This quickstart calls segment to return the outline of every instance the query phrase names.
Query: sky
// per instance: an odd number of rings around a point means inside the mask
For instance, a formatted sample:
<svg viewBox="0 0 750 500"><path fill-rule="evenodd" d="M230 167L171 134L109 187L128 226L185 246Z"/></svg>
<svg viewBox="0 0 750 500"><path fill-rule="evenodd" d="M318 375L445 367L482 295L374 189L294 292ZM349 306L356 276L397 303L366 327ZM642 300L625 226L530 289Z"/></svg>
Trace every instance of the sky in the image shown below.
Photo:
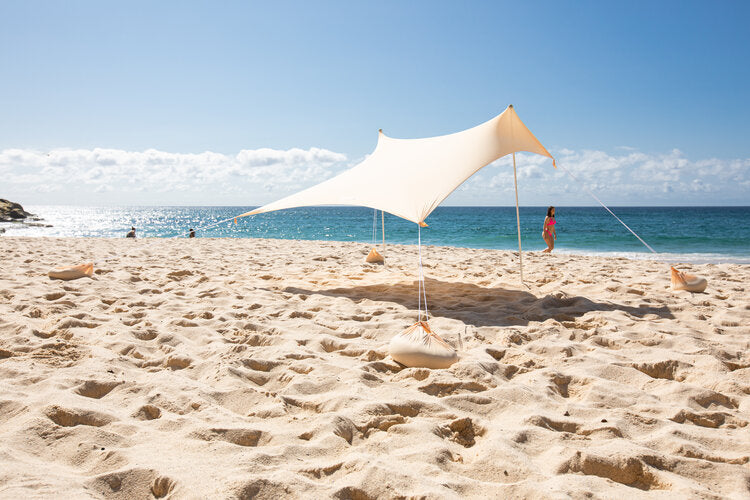
<svg viewBox="0 0 750 500"><path fill-rule="evenodd" d="M261 205L338 174L363 160L375 147L379 127L393 138L420 138L456 132L484 122L513 104L520 118L555 157L581 180L576 182L545 158L522 154L518 157L520 202L525 205L592 205L581 183L610 205L748 205L750 196L750 4L745 1L698 2L684 1L575 2L309 1L248 2L136 1L131 2L2 0L0 12L0 197L27 204L142 205ZM450 205L513 205L511 159L502 158L479 172L444 202Z"/></svg>

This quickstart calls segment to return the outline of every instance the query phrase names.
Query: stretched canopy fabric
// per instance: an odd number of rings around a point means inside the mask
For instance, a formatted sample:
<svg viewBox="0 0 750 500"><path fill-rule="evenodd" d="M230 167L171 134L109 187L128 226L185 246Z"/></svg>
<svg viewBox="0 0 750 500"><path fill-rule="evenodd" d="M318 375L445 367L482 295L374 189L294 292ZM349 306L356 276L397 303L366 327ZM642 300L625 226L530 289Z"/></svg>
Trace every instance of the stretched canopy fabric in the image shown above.
<svg viewBox="0 0 750 500"><path fill-rule="evenodd" d="M302 191L243 214L238 217L303 206L330 205L353 205L369 207L387 212L422 225L429 214L460 185L481 168L508 154L521 151L534 153L553 158L522 122L511 105L503 113L480 125L454 134L420 139L396 139L388 137L381 130L375 151L366 159L346 172Z"/></svg>

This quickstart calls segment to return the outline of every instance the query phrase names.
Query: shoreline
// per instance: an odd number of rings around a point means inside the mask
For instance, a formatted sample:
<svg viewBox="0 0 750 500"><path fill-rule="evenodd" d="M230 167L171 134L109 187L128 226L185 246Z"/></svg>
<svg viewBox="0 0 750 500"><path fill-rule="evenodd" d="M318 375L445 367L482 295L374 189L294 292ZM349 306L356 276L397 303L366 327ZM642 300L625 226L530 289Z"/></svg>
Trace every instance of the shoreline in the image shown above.
<svg viewBox="0 0 750 500"><path fill-rule="evenodd" d="M239 220L237 226L229 221L214 228L213 223L236 215L236 208L216 207L191 208L169 207L132 207L104 208L59 206L45 209L33 206L53 228L7 228L6 236L123 237L131 226L136 226L140 237L162 237L187 236L188 227L197 228L197 237L267 238L372 242L373 210L360 207L315 207L259 215ZM736 227L735 221L750 217L750 207L621 207L620 217L660 254L654 255L603 209L594 207L570 207L559 214L561 235L556 251L570 254L585 255L623 256L634 259L697 263L750 263L750 230ZM515 251L518 247L515 210L507 207L438 207L429 222L430 227L422 232L422 243L461 248L479 248ZM540 230L542 221L536 207L520 207L523 249L533 251L545 249ZM418 241L415 224L385 214L386 242L414 244ZM376 238L381 238L381 221L376 221ZM695 227L677 223L687 219L696 221Z"/></svg>
<svg viewBox="0 0 750 500"><path fill-rule="evenodd" d="M552 255L582 257L626 259L634 261L642 261L666 263L673 265L704 265L708 264L719 265L725 264L744 265L750 265L750 256L739 256L731 254L715 254L698 252L686 253L676 253L664 252L653 254L645 252L600 251L591 250L561 248L554 251ZM325 240L282 238L236 237L199 237L190 239L185 236L153 237L148 236L135 238L140 241L162 240L211 240L218 241L241 240L297 241L311 243L327 243L332 242L381 248L381 243L372 244L371 242L361 241ZM8 235L2 235L6 239L17 238L64 240L69 239L116 241L125 237L60 236L36 236ZM423 248L439 248L465 250L518 253L515 249L502 249L422 244ZM386 242L386 246L393 246L416 247L418 244L390 243ZM523 249L523 255L541 253L541 249L529 250Z"/></svg>
<svg viewBox="0 0 750 500"><path fill-rule="evenodd" d="M7 496L148 496L375 497L418 496L449 498L488 497L645 497L654 489L667 498L747 496L749 480L750 344L746 328L750 321L750 264L706 264L686 266L687 271L708 277L706 293L671 292L669 269L663 262L523 252L526 287L519 283L518 263L512 251L429 246L422 249L431 328L459 351L460 360L448 369L406 368L390 359L387 342L417 320L417 245L387 244L385 266L364 264L369 243L242 238L50 238L1 236L0 249L6 255L0 280L0 433L7 451L0 459L0 491ZM94 279L56 282L45 275L51 267L95 261Z"/></svg>

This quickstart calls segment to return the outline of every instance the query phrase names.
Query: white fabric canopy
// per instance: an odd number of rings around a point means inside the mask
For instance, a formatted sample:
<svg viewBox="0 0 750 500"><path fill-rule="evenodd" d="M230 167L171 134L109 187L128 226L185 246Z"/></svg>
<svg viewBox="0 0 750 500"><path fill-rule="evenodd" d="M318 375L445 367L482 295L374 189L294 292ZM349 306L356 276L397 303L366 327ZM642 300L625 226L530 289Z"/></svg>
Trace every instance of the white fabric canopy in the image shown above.
<svg viewBox="0 0 750 500"><path fill-rule="evenodd" d="M521 121L511 105L503 113L480 125L454 134L420 139L396 139L388 137L380 131L376 149L367 159L337 176L299 192L241 215L238 217L303 206L330 205L351 205L364 206L384 211L422 225L428 215L461 184L481 168L508 154L525 151L553 158L550 154Z"/></svg>

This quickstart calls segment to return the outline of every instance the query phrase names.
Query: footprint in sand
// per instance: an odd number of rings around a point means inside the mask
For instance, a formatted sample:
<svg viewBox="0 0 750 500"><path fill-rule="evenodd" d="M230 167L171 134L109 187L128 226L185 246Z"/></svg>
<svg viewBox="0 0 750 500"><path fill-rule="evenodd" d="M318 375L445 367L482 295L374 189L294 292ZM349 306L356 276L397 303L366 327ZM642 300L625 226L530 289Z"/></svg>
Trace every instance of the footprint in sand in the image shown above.
<svg viewBox="0 0 750 500"><path fill-rule="evenodd" d="M361 369L368 370L373 370L380 373L397 373L404 369L404 366L397 363L386 360L387 361L376 361L365 364Z"/></svg>
<svg viewBox="0 0 750 500"><path fill-rule="evenodd" d="M188 367L192 364L192 359L184 355L172 355L167 358L165 362L165 366L173 370L177 370L184 369Z"/></svg>
<svg viewBox="0 0 750 500"><path fill-rule="evenodd" d="M148 404L139 408L133 415L134 418L141 420L154 420L160 418L162 413L160 409L156 406Z"/></svg>
<svg viewBox="0 0 750 500"><path fill-rule="evenodd" d="M175 486L175 482L171 479L165 476L157 476L153 481L150 489L155 498L161 498L166 496L173 491Z"/></svg>
<svg viewBox="0 0 750 500"><path fill-rule="evenodd" d="M141 340L147 341L152 340L158 336L158 332L154 329L148 329L144 330L132 330L131 332L134 337Z"/></svg>
<svg viewBox="0 0 750 500"><path fill-rule="evenodd" d="M426 394L439 397L443 397L459 393L468 392L480 392L488 390L486 386L477 382L471 381L469 382L434 382L418 387L418 390Z"/></svg>
<svg viewBox="0 0 750 500"><path fill-rule="evenodd" d="M540 415L536 415L527 419L527 422L532 425L557 432L564 432L577 434L579 432L580 426L577 422L571 421L555 420L545 416Z"/></svg>
<svg viewBox="0 0 750 500"><path fill-rule="evenodd" d="M747 421L742 420L735 417L728 413L722 412L713 412L709 411L701 412L695 412L684 409L679 411L676 415L669 419L673 421L682 424L686 422L690 422L697 426L711 428L718 428L725 425L730 428L743 427L747 426Z"/></svg>
<svg viewBox="0 0 750 500"><path fill-rule="evenodd" d="M57 291L59 292L54 292L48 293L44 295L44 298L49 301L53 301L65 296L65 292L63 291Z"/></svg>
<svg viewBox="0 0 750 500"><path fill-rule="evenodd" d="M345 356L352 357L357 357L361 360L366 361L373 361L382 360L386 358L388 354L369 349L354 349L351 348L339 351L338 354Z"/></svg>
<svg viewBox="0 0 750 500"><path fill-rule="evenodd" d="M215 428L194 432L191 437L207 441L213 441L218 440L223 441L240 446L251 447L258 446L261 439L265 435L262 431L251 429L237 429Z"/></svg>
<svg viewBox="0 0 750 500"><path fill-rule="evenodd" d="M294 311L290 313L288 317L291 319L299 318L308 319L312 319L314 315L312 313L303 311Z"/></svg>
<svg viewBox="0 0 750 500"><path fill-rule="evenodd" d="M474 446L476 442L475 438L484 434L484 429L473 422L471 418L467 417L455 420L448 424L438 427L435 432L439 436L449 439L467 448Z"/></svg>
<svg viewBox="0 0 750 500"><path fill-rule="evenodd" d="M186 319L179 319L181 320L176 320L171 323L173 325L187 328L192 327L196 327L200 326L196 322Z"/></svg>
<svg viewBox="0 0 750 500"><path fill-rule="evenodd" d="M52 405L44 410L45 415L56 424L65 427L71 427L81 425L100 427L108 424L116 420L109 415L91 410L77 409L67 409L56 405Z"/></svg>
<svg viewBox="0 0 750 500"><path fill-rule="evenodd" d="M550 377L550 381L553 383L556 390L563 398L569 398L569 385L572 380L570 376L559 374L554 374Z"/></svg>
<svg viewBox="0 0 750 500"><path fill-rule="evenodd" d="M691 366L676 360L666 360L661 362L652 363L632 364L631 366L652 378L672 380L683 381L684 377L676 375L678 368L688 368Z"/></svg>
<svg viewBox="0 0 750 500"><path fill-rule="evenodd" d="M325 352L330 353L335 351L339 351L347 348L349 344L342 343L335 340L331 338L325 338L320 341L320 345Z"/></svg>
<svg viewBox="0 0 750 500"><path fill-rule="evenodd" d="M406 423L407 419L403 415L397 414L390 415L382 415L374 417L364 424L356 427L359 432L359 437L363 439L369 438L372 433L376 431L381 431L386 432L393 426Z"/></svg>
<svg viewBox="0 0 750 500"><path fill-rule="evenodd" d="M102 475L94 478L88 485L91 489L103 496L109 496L113 493L117 493L119 497L128 498L148 498L152 496L156 498L162 498L172 494L176 494L177 482L150 469L132 468Z"/></svg>
<svg viewBox="0 0 750 500"><path fill-rule="evenodd" d="M661 481L651 467L638 457L626 456L598 456L577 451L574 456L563 463L558 469L558 474L579 473L601 477L622 484L644 490L669 489L669 485Z"/></svg>
<svg viewBox="0 0 750 500"><path fill-rule="evenodd" d="M265 372L269 372L270 371L281 363L277 361L273 361L251 358L242 360L243 365L253 370Z"/></svg>
<svg viewBox="0 0 750 500"><path fill-rule="evenodd" d="M179 281L183 279L184 277L193 275L193 272L189 270L181 270L177 271L174 271L167 274L167 277L171 280L175 281Z"/></svg>
<svg viewBox="0 0 750 500"><path fill-rule="evenodd" d="M103 381L89 380L75 388L74 392L85 397L96 399L100 399L111 392L116 387L124 382L118 381Z"/></svg>
<svg viewBox="0 0 750 500"><path fill-rule="evenodd" d="M488 348L484 350L488 354L494 359L498 361L502 360L506 353L506 349L500 349Z"/></svg>
<svg viewBox="0 0 750 500"><path fill-rule="evenodd" d="M35 307L30 309L28 313L25 314L27 317L36 319L37 318L41 318L45 317L45 313L40 309Z"/></svg>
<svg viewBox="0 0 750 500"><path fill-rule="evenodd" d="M326 466L311 467L309 468L299 470L300 473L308 475L313 477L316 479L323 479L333 474L341 469L343 465L343 461L332 465Z"/></svg>
<svg viewBox="0 0 750 500"><path fill-rule="evenodd" d="M738 409L738 403L735 399L720 393L710 390L706 390L703 392L689 399L693 401L705 409L709 409L713 407L723 407L729 409Z"/></svg>

